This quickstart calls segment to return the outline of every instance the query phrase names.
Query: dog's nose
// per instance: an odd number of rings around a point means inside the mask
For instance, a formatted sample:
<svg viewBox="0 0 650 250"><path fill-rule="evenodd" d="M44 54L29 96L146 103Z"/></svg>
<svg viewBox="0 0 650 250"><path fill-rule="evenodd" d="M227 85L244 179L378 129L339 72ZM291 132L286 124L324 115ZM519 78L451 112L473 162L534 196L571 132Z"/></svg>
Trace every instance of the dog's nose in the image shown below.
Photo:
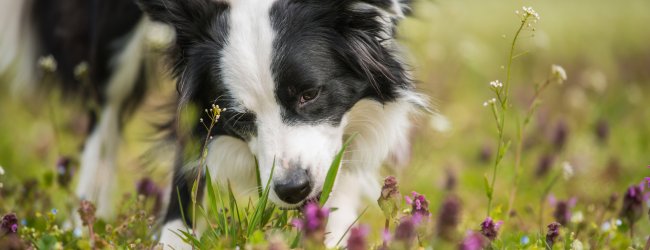
<svg viewBox="0 0 650 250"><path fill-rule="evenodd" d="M294 204L298 203L307 197L311 191L311 184L309 175L307 170L297 168L289 171L286 177L282 180L274 181L274 190L277 195L281 200L290 204Z"/></svg>

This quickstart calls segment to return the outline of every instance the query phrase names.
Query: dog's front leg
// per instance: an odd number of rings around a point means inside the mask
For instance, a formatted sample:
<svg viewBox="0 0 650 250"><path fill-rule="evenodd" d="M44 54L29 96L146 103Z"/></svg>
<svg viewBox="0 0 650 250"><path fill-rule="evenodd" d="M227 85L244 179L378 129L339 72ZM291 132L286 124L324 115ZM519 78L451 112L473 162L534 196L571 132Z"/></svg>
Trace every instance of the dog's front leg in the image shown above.
<svg viewBox="0 0 650 250"><path fill-rule="evenodd" d="M336 210L330 213L329 219L326 229L327 233L326 236L325 243L328 248L335 248L340 240L339 246L345 245L347 237L345 234L347 228L351 226L358 217L358 211L361 200L361 191L355 174L341 171L337 179L334 188L326 205L329 209L336 208Z"/></svg>

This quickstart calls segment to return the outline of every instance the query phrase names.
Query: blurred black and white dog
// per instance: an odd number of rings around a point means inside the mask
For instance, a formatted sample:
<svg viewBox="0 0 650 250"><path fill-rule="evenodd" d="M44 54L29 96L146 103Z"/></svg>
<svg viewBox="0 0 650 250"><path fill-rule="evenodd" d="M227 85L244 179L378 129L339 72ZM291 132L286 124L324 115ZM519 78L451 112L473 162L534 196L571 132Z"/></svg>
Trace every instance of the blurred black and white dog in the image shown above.
<svg viewBox="0 0 650 250"><path fill-rule="evenodd" d="M0 72L5 80L12 82L14 94L31 96L36 90L48 92L55 87L61 89L62 99L86 108L90 118L89 134L84 146L80 161L81 168L76 193L80 198L96 202L99 216L111 216L113 205L111 200L116 170L116 160L122 127L144 96L146 88L143 66L143 43L147 22L143 13L133 0L63 0L59 1L39 0L10 0L0 2ZM56 71L55 80L41 81L50 71ZM37 86L40 82L55 86Z"/></svg>
<svg viewBox="0 0 650 250"><path fill-rule="evenodd" d="M189 205L192 182L196 168L207 167L217 181L232 183L250 190L256 186L255 161L259 163L262 184L269 180L272 166L276 166L271 185L270 200L281 207L294 208L319 197L329 165L348 136L357 134L346 155L328 206L338 208L329 218L327 244L332 247L356 218L362 195L375 199L380 195L379 170L385 160L392 159L399 163L408 160L411 116L427 106L426 98L417 93L405 65L401 62L399 48L394 39L396 25L410 10L409 2L398 0L138 0L137 4L151 19L169 24L175 31L175 39L170 54L178 92L176 116L171 124L178 151L173 182L160 242L179 248L183 247L173 230L184 230L190 221L182 222L180 204ZM74 0L58 1L34 0L37 43L43 54L51 54L68 70L81 60L75 58L65 59L78 49L82 51L80 57L89 62L91 78L102 108L83 153L81 179L77 193L83 198L92 199L103 207L111 189L105 184L112 180L115 153L126 106L141 96L142 85L141 32L147 22L129 0L94 1ZM86 21L79 38L66 36L67 11L78 11L84 8L80 14ZM209 120L206 113L189 111L210 109L213 104L225 109L211 134L199 120ZM198 166L204 138L208 138L205 166ZM38 29L41 22L62 26L63 35L56 30ZM187 119L193 121L189 130L178 124ZM67 44L64 38L71 38L79 47ZM75 7L65 8L67 2L75 2ZM127 9L110 8L123 4ZM70 20L73 26L83 23ZM14 35L25 35L21 29Z"/></svg>

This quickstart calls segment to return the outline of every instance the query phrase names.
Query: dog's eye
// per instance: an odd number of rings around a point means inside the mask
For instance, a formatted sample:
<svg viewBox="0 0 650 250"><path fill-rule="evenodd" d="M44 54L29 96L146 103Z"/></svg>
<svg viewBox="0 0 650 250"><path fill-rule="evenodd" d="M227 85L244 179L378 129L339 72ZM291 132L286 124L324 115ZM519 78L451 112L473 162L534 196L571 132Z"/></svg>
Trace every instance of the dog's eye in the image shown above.
<svg viewBox="0 0 650 250"><path fill-rule="evenodd" d="M300 100L300 105L302 105L313 100L317 98L320 92L320 88L312 88L301 93Z"/></svg>

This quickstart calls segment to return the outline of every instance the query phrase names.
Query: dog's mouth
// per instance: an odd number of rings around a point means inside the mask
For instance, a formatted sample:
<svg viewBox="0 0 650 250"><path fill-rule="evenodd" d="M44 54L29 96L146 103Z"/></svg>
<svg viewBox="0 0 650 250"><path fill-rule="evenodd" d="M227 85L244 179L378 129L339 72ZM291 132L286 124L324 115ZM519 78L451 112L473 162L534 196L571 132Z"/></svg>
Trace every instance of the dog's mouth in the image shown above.
<svg viewBox="0 0 650 250"><path fill-rule="evenodd" d="M317 194L311 197L309 197L301 202L291 206L292 207L281 207L278 209L283 210L295 210L302 211L307 204L312 203L319 203L321 198L322 192L318 192Z"/></svg>

